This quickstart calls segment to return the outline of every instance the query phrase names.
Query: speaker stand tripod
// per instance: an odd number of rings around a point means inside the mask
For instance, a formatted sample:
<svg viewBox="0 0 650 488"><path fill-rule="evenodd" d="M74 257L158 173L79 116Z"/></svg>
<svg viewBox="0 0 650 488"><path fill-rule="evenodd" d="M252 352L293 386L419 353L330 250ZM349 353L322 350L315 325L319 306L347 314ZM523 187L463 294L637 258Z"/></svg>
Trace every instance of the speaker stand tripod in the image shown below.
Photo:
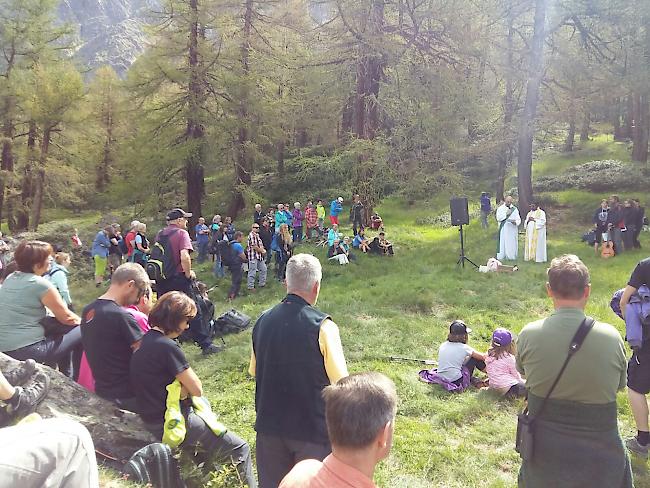
<svg viewBox="0 0 650 488"><path fill-rule="evenodd" d="M464 238L463 225L461 224L459 228L461 248L459 258L457 262L457 266L464 268L465 266L465 262L468 262L476 268L480 267L475 263L468 257L465 255L464 242Z"/></svg>

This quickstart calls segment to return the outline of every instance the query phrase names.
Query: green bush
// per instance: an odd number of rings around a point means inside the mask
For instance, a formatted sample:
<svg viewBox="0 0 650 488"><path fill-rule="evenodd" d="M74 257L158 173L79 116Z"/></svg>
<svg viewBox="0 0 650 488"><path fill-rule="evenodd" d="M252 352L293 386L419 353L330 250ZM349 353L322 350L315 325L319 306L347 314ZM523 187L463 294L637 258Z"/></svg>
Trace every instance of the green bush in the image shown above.
<svg viewBox="0 0 650 488"><path fill-rule="evenodd" d="M597 192L607 191L613 188L624 188L632 190L647 188L650 181L650 174L648 170L624 164L620 161L614 160L603 160L601 161L593 161L576 166L562 175L538 178L534 183L534 190L541 192L559 191L570 189L582 189Z"/></svg>

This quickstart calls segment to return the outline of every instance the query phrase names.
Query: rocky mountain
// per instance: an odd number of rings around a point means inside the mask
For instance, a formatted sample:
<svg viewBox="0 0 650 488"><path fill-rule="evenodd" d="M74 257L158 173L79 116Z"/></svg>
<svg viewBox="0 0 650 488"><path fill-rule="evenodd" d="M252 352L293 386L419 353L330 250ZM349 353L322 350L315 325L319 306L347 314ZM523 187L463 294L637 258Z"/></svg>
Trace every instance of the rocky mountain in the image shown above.
<svg viewBox="0 0 650 488"><path fill-rule="evenodd" d="M61 0L58 10L60 20L76 29L77 43L76 55L84 65L91 69L107 64L112 66L122 77L128 68L145 48L144 26L149 15L158 5L157 0Z"/></svg>

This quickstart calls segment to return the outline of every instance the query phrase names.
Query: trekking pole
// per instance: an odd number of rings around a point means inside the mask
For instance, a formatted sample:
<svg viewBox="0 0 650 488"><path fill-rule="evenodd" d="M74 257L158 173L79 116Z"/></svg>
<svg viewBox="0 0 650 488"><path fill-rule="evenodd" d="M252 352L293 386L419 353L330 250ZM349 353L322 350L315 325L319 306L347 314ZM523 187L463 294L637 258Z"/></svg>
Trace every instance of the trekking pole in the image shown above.
<svg viewBox="0 0 650 488"><path fill-rule="evenodd" d="M423 359L404 357L398 356L390 356L389 359L391 361L415 362L427 365L437 365L437 361L433 360Z"/></svg>

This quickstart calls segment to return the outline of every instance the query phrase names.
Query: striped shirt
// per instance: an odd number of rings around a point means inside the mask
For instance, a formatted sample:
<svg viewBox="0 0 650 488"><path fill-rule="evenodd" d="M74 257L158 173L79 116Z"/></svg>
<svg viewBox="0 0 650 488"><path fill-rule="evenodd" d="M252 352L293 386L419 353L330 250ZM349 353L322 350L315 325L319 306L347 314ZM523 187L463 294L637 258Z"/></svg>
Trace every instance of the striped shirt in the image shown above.
<svg viewBox="0 0 650 488"><path fill-rule="evenodd" d="M260 248L264 248L262 241L258 233L253 231L249 234L247 244L247 257L249 261L260 260L264 259L261 253L255 250L254 247Z"/></svg>

